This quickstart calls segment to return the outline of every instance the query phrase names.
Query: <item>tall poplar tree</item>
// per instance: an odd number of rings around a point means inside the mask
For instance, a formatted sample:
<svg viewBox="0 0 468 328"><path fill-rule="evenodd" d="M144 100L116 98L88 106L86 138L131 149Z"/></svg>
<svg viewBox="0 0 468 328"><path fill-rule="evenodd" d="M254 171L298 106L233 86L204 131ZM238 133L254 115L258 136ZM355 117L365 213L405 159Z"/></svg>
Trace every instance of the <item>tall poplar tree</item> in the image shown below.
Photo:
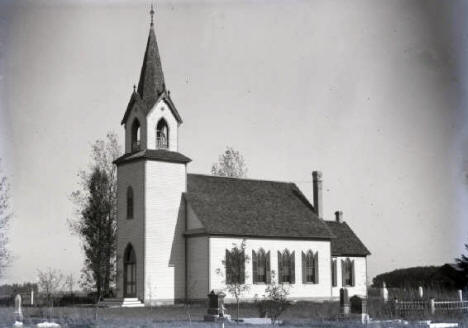
<svg viewBox="0 0 468 328"><path fill-rule="evenodd" d="M120 149L115 133L108 133L105 140L97 140L92 147L92 160L88 171L81 171L78 175L80 179L80 189L72 193L72 199L76 206L76 219L68 221L72 230L80 237L85 257L84 266L82 270L81 285L95 290L99 299L110 295L112 286L115 280L116 249L117 193L116 168L113 162L120 154Z"/></svg>

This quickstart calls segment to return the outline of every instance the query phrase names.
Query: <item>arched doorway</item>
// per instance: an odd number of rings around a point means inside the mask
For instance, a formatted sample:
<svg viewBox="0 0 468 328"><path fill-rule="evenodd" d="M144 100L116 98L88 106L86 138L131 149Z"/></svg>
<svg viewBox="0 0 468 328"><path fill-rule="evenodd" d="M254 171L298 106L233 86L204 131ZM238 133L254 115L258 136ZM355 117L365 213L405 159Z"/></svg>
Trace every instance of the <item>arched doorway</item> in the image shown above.
<svg viewBox="0 0 468 328"><path fill-rule="evenodd" d="M133 248L131 244L129 244L126 249L124 253L124 297L136 297L136 256Z"/></svg>

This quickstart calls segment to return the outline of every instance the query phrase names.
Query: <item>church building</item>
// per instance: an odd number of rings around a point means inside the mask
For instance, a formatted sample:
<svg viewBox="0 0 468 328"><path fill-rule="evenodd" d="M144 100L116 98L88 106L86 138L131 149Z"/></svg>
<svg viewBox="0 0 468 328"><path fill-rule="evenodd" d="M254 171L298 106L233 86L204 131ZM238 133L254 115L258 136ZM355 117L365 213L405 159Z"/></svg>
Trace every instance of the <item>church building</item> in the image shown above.
<svg viewBox="0 0 468 328"><path fill-rule="evenodd" d="M151 24L138 85L133 91L121 123L125 130L125 153L116 160L118 188L117 276L116 289L118 298L128 305L154 305L206 299L210 290L224 290L231 277L223 263L228 263L233 244L239 245L244 241L246 254L250 259L244 266L244 282L251 288L241 297L248 302L264 294L266 286L274 279L289 286L291 300L327 300L337 298L341 287L347 287L350 295L367 295L367 257L370 253L344 220L342 212L337 210L334 220L326 221L322 204L322 176L320 172L313 172L314 199L311 203L294 183L248 179L230 178L188 173L190 159L179 151L179 130L182 126L183 120L171 97L165 83L151 9ZM227 293L227 302L234 297Z"/></svg>

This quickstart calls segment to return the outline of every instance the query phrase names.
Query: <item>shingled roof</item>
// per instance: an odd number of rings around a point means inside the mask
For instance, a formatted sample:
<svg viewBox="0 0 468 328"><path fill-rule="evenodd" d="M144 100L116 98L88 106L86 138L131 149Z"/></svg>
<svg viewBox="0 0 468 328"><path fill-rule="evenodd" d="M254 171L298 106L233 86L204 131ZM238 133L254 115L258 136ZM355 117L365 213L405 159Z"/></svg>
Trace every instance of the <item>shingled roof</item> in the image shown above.
<svg viewBox="0 0 468 328"><path fill-rule="evenodd" d="M142 68L141 67L140 79L138 85L138 93L142 98L148 108L152 108L161 94L165 91L165 85L161 62L153 24L152 23L147 42Z"/></svg>
<svg viewBox="0 0 468 328"><path fill-rule="evenodd" d="M333 233L337 237L331 241L331 248L332 256L365 256L370 255L370 252L362 242L351 229L346 222L325 221L328 226Z"/></svg>
<svg viewBox="0 0 468 328"><path fill-rule="evenodd" d="M183 195L203 225L203 233L214 235L223 235L253 237L265 237L311 239L330 239L334 237L327 225L317 217L312 206L294 183L268 181L209 176L194 174L187 174L187 192Z"/></svg>
<svg viewBox="0 0 468 328"><path fill-rule="evenodd" d="M151 25L141 71L137 90L133 91L121 124L124 124L130 112L135 105L141 108L146 115L159 100L165 100L176 119L180 123L182 123L182 119L170 97L170 92L166 89L157 42L153 24Z"/></svg>
<svg viewBox="0 0 468 328"><path fill-rule="evenodd" d="M161 149L154 150L150 149L140 151L131 153L125 154L118 158L113 162L116 164L120 164L142 159L147 159L151 160L178 163L187 163L191 161L191 159L180 153L172 151Z"/></svg>

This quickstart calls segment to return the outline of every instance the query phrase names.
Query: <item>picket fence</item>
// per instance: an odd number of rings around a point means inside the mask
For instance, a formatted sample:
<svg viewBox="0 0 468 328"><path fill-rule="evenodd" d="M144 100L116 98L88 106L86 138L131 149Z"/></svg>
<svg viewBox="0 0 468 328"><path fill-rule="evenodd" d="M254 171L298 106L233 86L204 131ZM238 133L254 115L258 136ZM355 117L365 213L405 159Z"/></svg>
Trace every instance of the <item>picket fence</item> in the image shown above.
<svg viewBox="0 0 468 328"><path fill-rule="evenodd" d="M468 312L468 300L448 301L437 301L434 299L424 300L402 301L394 299L393 304L395 313L400 314L406 314L418 312L425 312L429 313L434 314L439 311L445 312L447 311L451 311Z"/></svg>

